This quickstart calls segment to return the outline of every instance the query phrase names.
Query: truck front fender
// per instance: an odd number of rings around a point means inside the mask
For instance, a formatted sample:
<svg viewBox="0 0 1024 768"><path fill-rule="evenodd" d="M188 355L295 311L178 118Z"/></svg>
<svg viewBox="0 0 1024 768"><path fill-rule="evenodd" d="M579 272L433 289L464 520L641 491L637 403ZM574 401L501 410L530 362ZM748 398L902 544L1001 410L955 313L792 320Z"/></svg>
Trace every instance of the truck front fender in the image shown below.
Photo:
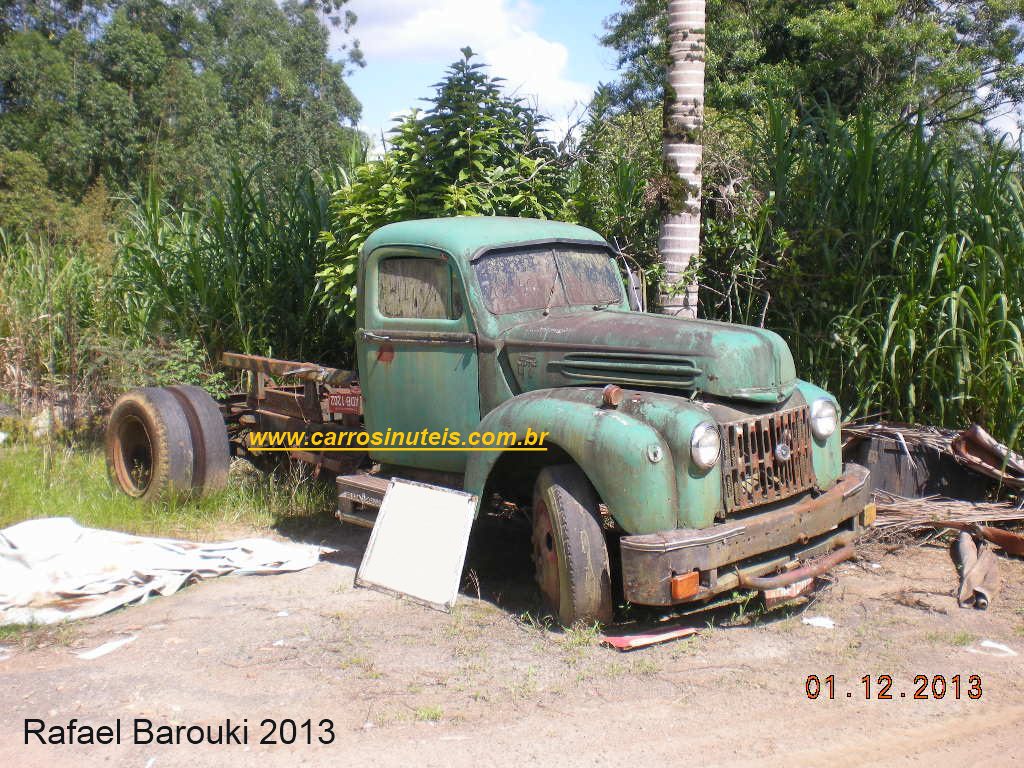
<svg viewBox="0 0 1024 768"><path fill-rule="evenodd" d="M486 415L479 427L480 432L515 432L521 442L529 429L535 433L548 432L544 444L564 450L587 476L619 525L629 533L651 533L675 528L677 523L678 495L675 467L677 462L670 445L654 427L631 415L601 407L601 390L586 388L562 388L533 391L507 400ZM465 490L481 497L493 468L502 454L496 451L470 454L465 477Z"/></svg>

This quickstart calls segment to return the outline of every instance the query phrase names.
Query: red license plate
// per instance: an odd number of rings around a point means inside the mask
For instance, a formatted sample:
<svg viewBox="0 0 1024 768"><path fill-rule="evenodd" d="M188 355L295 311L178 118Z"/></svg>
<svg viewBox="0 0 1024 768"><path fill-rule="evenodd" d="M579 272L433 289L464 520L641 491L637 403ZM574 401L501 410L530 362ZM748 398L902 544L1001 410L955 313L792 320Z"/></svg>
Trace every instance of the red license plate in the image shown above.
<svg viewBox="0 0 1024 768"><path fill-rule="evenodd" d="M355 388L337 392L333 392L328 395L328 411L332 414L338 413L359 415L362 410L362 400L360 390Z"/></svg>

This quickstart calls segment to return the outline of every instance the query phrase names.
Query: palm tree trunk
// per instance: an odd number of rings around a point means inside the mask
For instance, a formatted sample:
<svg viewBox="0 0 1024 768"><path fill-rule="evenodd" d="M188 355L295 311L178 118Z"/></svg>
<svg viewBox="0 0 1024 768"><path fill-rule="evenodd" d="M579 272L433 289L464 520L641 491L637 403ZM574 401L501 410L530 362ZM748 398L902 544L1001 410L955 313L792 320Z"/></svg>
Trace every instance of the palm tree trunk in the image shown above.
<svg viewBox="0 0 1024 768"><path fill-rule="evenodd" d="M680 285L690 260L699 252L702 148L701 132L703 127L705 59L704 50L705 0L668 0L668 19L670 63L668 68L665 91L663 153L666 173L671 180L670 209L662 218L658 250L666 268L666 292L661 299L664 313L696 317L697 287L695 283L686 285L685 290L672 290Z"/></svg>

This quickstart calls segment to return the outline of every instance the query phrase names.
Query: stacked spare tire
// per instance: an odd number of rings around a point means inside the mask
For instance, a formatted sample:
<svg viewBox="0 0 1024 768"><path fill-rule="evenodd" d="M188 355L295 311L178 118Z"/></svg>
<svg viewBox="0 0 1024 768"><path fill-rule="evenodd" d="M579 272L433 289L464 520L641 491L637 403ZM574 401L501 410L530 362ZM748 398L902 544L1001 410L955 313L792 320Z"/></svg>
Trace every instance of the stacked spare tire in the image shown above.
<svg viewBox="0 0 1024 768"><path fill-rule="evenodd" d="M226 487L231 456L227 432L219 406L205 390L197 386L177 385L164 388L147 387L130 391L118 399L110 415L106 435L106 454L108 470L113 483L127 495L147 501L200 497Z"/></svg>

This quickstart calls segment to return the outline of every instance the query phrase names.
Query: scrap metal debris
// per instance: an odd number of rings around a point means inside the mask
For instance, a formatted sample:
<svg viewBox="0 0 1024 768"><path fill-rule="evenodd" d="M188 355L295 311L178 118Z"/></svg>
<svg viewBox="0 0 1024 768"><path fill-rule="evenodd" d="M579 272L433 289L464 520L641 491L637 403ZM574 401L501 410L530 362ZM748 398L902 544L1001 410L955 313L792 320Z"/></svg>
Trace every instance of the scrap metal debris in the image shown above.
<svg viewBox="0 0 1024 768"><path fill-rule="evenodd" d="M881 491L907 497L940 495L954 498L982 500L987 493L990 480L966 465L953 451L952 446L960 432L935 427L894 423L844 425L842 432L842 450L845 461L859 464L870 469L869 486L876 493Z"/></svg>
<svg viewBox="0 0 1024 768"><path fill-rule="evenodd" d="M990 543L983 540L979 542L968 532L962 530L951 548L960 578L960 583L957 598L960 607L974 607L981 610L987 610L999 587L998 563Z"/></svg>
<svg viewBox="0 0 1024 768"><path fill-rule="evenodd" d="M999 582L997 548L1010 555L1024 556L1024 535L983 523L1010 523L1024 521L1024 509L1005 502L973 502L932 497L913 499L877 491L874 495L877 513L871 536L883 540L896 541L905 540L908 535L928 531L954 530L960 532L950 548L960 579L957 595L958 604L962 607L987 608L998 590Z"/></svg>
<svg viewBox="0 0 1024 768"><path fill-rule="evenodd" d="M601 644L625 652L647 647L694 635L699 631L694 627L675 627L668 629L664 628L619 635L602 635L600 639Z"/></svg>
<svg viewBox="0 0 1024 768"><path fill-rule="evenodd" d="M1004 487L1016 490L1024 490L1024 458L996 440L980 425L974 424L962 431L950 430L927 426L880 422L882 423L844 426L842 433L844 459L871 467L873 488L904 496L925 496L939 494L949 497L980 500L989 481L994 480Z"/></svg>
<svg viewBox="0 0 1024 768"><path fill-rule="evenodd" d="M303 570L318 562L324 550L318 547L257 539L209 544L136 536L123 533L82 527L69 518L49 518L28 521L0 530L0 624L48 624L100 615L121 606L141 602L154 594L169 595L191 581L229 574L267 574Z"/></svg>
<svg viewBox="0 0 1024 768"><path fill-rule="evenodd" d="M954 456L965 466L996 480L1001 484L1016 489L1024 489L1024 458L993 438L981 426L974 424L951 440L950 448Z"/></svg>

